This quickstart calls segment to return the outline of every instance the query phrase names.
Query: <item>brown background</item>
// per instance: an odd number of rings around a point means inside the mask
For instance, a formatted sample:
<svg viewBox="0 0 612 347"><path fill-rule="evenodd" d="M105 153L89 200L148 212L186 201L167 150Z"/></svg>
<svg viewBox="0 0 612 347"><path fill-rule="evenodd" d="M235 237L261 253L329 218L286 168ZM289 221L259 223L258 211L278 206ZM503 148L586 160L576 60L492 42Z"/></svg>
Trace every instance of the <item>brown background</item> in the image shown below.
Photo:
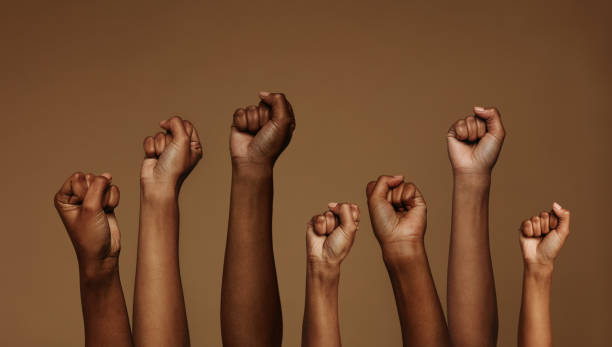
<svg viewBox="0 0 612 347"><path fill-rule="evenodd" d="M500 346L514 346L520 298L522 265L516 232L519 222L558 201L573 211L572 234L557 264L553 288L553 329L557 346L609 346L612 321L610 232L608 223L611 164L611 38L610 5L600 2L558 1L547 4L474 2L339 1L314 3L250 1L201 4L48 2L3 4L0 22L0 83L2 182L2 233L0 345L9 346L76 346L83 343L76 262L71 245L52 206L52 195L72 171L111 172L122 193L118 214L122 229L121 275L131 312L135 265L141 140L157 131L157 122L177 113L195 122L205 145L205 159L189 178L182 192L181 263L193 345L220 346L219 300L231 171L228 150L229 125L234 108L257 102L257 90L284 91L293 103L298 125L294 139L276 167L274 237L284 314L286 347L299 345L305 281L304 223L335 200L355 201L365 209L364 185L380 174L402 174L419 185L429 203L428 253L440 296L445 301L452 182L446 151L445 133L452 121L469 113L473 105L496 105L501 109L508 136L493 178L491 223L492 248L500 310ZM346 346L400 346L400 332L391 289L372 231L366 222L343 268L340 292L340 316L343 341Z"/></svg>

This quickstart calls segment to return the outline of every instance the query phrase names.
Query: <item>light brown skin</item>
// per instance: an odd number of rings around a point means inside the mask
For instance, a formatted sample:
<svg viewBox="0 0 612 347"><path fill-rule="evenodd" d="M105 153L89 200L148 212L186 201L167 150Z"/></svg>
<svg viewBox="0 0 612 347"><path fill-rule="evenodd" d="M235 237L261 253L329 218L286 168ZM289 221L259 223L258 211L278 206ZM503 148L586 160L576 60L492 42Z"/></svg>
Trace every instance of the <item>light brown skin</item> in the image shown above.
<svg viewBox="0 0 612 347"><path fill-rule="evenodd" d="M359 226L359 208L354 203L328 203L329 210L322 214L313 216L307 225L306 237L307 255L306 295L302 336L302 346L309 347L327 346L328 347L341 346L338 312L338 290L340 271L340 266L350 250Z"/></svg>
<svg viewBox="0 0 612 347"><path fill-rule="evenodd" d="M381 247L383 259L387 268L392 285L401 326L404 346L450 346L450 342L446 322L431 273L425 249L424 242L427 220L427 206L421 193L415 185L404 181L402 176L380 176L377 181L368 182L366 190L372 228Z"/></svg>
<svg viewBox="0 0 612 347"><path fill-rule="evenodd" d="M524 262L523 291L519 323L518 342L519 347L552 347L552 333L550 313L550 293L554 263L570 232L570 212L554 202L552 212L543 212L522 222L519 231L519 238Z"/></svg>
<svg viewBox="0 0 612 347"><path fill-rule="evenodd" d="M489 244L488 216L490 183L492 170L500 153L505 136L505 132L499 112L494 108L474 107L474 115L459 120L452 125L447 134L448 152L454 175L452 218L447 287L448 326L452 344L456 346L495 346L497 342L498 317L495 286Z"/></svg>
<svg viewBox="0 0 612 347"><path fill-rule="evenodd" d="M119 189L111 183L111 174L98 175L76 172L67 179L54 198L54 204L65 226L78 258L81 299L84 322L86 346L132 346L132 338L127 311L119 274L118 260L120 249L120 233L114 210L119 202Z"/></svg>
<svg viewBox="0 0 612 347"><path fill-rule="evenodd" d="M292 107L283 94L260 92L260 104L237 109L234 113L230 138L230 151L232 162L232 179L229 221L223 273L221 301L221 320L222 338L224 346L280 346L282 341L282 314L273 251L272 236L273 168L277 159L289 143L295 126L295 120Z"/></svg>
<svg viewBox="0 0 612 347"><path fill-rule="evenodd" d="M134 341L136 346L188 346L190 342L179 265L179 215L178 196L183 182L202 157L202 147L196 130L190 122L175 116L160 123L161 128L166 131L145 138L143 146L145 155L142 165L141 178L140 220L134 300Z"/></svg>

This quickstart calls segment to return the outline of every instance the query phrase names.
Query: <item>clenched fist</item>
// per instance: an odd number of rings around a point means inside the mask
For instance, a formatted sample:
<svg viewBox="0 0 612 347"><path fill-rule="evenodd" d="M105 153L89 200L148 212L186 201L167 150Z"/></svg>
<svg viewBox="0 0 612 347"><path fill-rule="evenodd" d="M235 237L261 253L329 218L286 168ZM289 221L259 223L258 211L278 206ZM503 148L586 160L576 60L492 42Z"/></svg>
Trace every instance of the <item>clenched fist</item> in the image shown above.
<svg viewBox="0 0 612 347"><path fill-rule="evenodd" d="M276 160L289 143L295 127L295 120L292 107L283 94L277 93L260 92L261 101L258 106L253 105L238 109L234 112L230 140L230 150L232 161L235 165L251 164L272 166Z"/></svg>
<svg viewBox="0 0 612 347"><path fill-rule="evenodd" d="M393 257L400 256L411 244L423 242L427 221L427 209L425 201L421 193L413 183L405 183L402 176L380 176L377 181L369 182L366 189L371 222L375 235L379 242L383 252Z"/></svg>
<svg viewBox="0 0 612 347"><path fill-rule="evenodd" d="M141 182L144 187L166 185L179 189L182 183L202 157L203 152L198 134L192 123L177 116L171 118L160 123L161 128L166 132L159 132L154 136L146 137L143 144L145 155L141 171Z"/></svg>
<svg viewBox="0 0 612 347"><path fill-rule="evenodd" d="M359 218L360 212L358 206L354 204L344 203L330 203L328 206L329 210L322 214L313 216L307 226L307 254L309 262L324 265L339 266L348 253L353 243L359 224Z"/></svg>
<svg viewBox="0 0 612 347"><path fill-rule="evenodd" d="M526 220L521 224L519 237L524 261L526 265L553 265L555 259L570 233L570 212L562 207L558 204L554 202L552 212L542 212L538 215Z"/></svg>
<svg viewBox="0 0 612 347"><path fill-rule="evenodd" d="M500 114L497 109L493 108L474 107L474 115L459 120L454 123L449 130L447 136L448 152L452 167L455 174L489 174L498 158L505 136L505 131L501 119Z"/></svg>
<svg viewBox="0 0 612 347"><path fill-rule="evenodd" d="M119 190L117 186L111 184L111 174L103 174L99 176L91 174L86 175L80 172L76 172L65 182L55 196L54 201L55 206L67 230L74 247L80 263L108 266L115 266L120 249L120 232L114 210L119 202Z"/></svg>

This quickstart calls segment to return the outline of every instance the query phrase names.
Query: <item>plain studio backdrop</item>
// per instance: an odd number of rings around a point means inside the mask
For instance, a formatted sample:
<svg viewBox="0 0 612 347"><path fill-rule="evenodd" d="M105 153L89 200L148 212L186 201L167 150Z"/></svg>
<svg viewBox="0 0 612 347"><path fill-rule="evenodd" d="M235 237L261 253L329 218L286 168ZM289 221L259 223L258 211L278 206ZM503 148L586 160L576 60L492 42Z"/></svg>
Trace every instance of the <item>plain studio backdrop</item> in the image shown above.
<svg viewBox="0 0 612 347"><path fill-rule="evenodd" d="M2 233L0 345L9 346L77 346L84 342L76 259L69 240L52 204L53 195L72 171L111 172L122 193L117 213L122 231L121 275L130 314L132 307L138 226L139 179L143 138L158 131L158 122L176 114L194 122L204 145L205 157L184 184L181 197L181 267L193 346L220 346L220 290L228 211L231 168L227 142L233 110L257 102L258 90L285 92L296 111L297 128L292 142L275 165L274 242L284 317L284 345L299 346L305 289L305 224L311 216L324 210L329 201L351 201L360 204L363 224L352 250L343 264L340 288L341 335L345 346L400 346L401 335L391 286L368 220L364 191L366 183L382 174L402 174L421 188L429 207L426 243L433 274L444 307L450 226L452 178L446 150L446 132L453 121L469 114L474 105L496 105L501 111L508 136L493 175L490 230L500 315L499 346L515 346L521 291L522 268L517 229L521 221L559 202L572 211L572 233L556 264L552 293L553 333L557 346L609 346L612 333L610 200L611 152L611 3L603 1L507 2L351 1L317 2L226 1L222 2L131 2L27 1L2 4L0 69Z"/></svg>

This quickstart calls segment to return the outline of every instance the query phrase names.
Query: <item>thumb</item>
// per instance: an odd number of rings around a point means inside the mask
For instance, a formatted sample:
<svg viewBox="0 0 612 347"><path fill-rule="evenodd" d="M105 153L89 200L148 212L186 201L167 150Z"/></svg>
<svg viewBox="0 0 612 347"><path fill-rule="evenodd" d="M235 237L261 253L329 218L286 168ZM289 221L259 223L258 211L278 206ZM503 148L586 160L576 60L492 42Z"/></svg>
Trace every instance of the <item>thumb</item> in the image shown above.
<svg viewBox="0 0 612 347"><path fill-rule="evenodd" d="M293 117L293 113L292 108L290 104L283 93L272 93L263 91L259 92L259 96L263 103L269 106L272 112L270 118L274 120L281 121L291 121Z"/></svg>
<svg viewBox="0 0 612 347"><path fill-rule="evenodd" d="M485 121L487 129L487 133L489 133L500 140L503 140L505 136L505 131L501 120L501 116L499 112L495 107L487 108L476 106L474 110L475 115Z"/></svg>
<svg viewBox="0 0 612 347"><path fill-rule="evenodd" d="M570 231L570 210L564 209L561 205L554 201L553 206L553 211L559 220L559 223L556 229L561 237L565 238L569 235Z"/></svg>

